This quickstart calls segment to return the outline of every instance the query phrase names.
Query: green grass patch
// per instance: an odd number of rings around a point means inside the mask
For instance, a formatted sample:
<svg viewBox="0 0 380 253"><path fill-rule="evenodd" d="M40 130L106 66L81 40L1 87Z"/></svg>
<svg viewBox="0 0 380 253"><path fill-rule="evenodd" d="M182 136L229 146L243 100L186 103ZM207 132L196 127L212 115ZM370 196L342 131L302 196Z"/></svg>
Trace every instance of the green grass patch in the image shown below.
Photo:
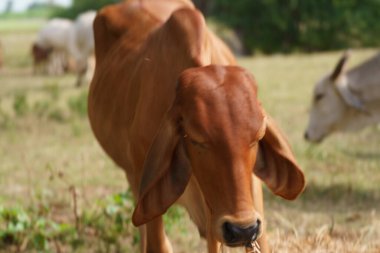
<svg viewBox="0 0 380 253"><path fill-rule="evenodd" d="M63 248L72 252L87 252L90 250L97 253L101 249L108 253L111 249L115 252L136 250L138 241L137 230L132 227L130 220L132 209L131 205L132 201L130 192L116 194L95 205L92 210L87 210L80 214L76 208L77 202L75 190L72 186L69 190L73 193L74 210L72 214L74 222L65 222L59 221L54 216L54 209L41 203L39 204L40 208L33 207L27 210L18 207L14 208L13 207L7 208L0 202L0 248L9 252L17 252L21 251L26 252L34 251L43 252L61 252ZM130 245L121 243L122 237L127 238L134 238Z"/></svg>
<svg viewBox="0 0 380 253"><path fill-rule="evenodd" d="M4 35L4 34L25 33L32 33L37 32L42 25L46 22L46 20L41 18L10 18L0 17L0 34Z"/></svg>

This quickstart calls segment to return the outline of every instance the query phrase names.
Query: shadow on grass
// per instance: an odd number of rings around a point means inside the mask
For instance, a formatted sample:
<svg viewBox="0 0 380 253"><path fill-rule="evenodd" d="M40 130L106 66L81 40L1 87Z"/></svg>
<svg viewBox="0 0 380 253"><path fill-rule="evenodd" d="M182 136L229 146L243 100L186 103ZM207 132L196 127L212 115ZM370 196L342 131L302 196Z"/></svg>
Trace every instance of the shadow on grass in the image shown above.
<svg viewBox="0 0 380 253"><path fill-rule="evenodd" d="M322 211L328 209L329 211L336 212L353 211L380 210L380 193L377 189L371 190L365 189L347 184L339 183L328 185L321 185L315 182L309 182L305 190L296 201L281 201L281 203L289 207L302 209L304 211ZM276 198L272 193L266 190L265 193L265 200L270 205L272 201Z"/></svg>
<svg viewBox="0 0 380 253"><path fill-rule="evenodd" d="M376 160L380 161L380 150L379 152L367 151L369 152L363 151L343 150L342 150L342 153L347 156L352 157L354 157L361 160Z"/></svg>

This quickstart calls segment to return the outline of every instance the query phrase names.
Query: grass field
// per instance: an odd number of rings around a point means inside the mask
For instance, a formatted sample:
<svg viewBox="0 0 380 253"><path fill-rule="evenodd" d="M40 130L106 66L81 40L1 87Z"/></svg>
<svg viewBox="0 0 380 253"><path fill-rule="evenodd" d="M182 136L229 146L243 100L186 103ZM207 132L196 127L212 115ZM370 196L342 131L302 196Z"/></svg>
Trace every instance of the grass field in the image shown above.
<svg viewBox="0 0 380 253"><path fill-rule="evenodd" d="M41 20L24 21L0 20L0 39L3 45L5 66L0 72L0 252L122 252L136 252L138 235L129 223L132 207L132 201L124 175L104 154L92 135L86 116L86 86L80 89L74 88L75 76L48 77L32 75L29 48ZM333 135L320 145L313 145L305 142L302 136L308 120L308 111L313 84L318 78L333 67L341 52L332 53L262 56L240 59L240 63L254 74L259 84L259 95L266 109L277 121L289 138L297 157L305 172L307 180L307 189L297 201L288 202L272 195L269 191L265 190L266 215L270 242L274 252L284 253L311 252L319 253L348 252L378 253L380 249L380 127L373 126L357 133ZM172 207L165 219L169 234L176 252L206 252L204 243L182 209ZM354 50L351 65L355 65L373 54L375 50Z"/></svg>

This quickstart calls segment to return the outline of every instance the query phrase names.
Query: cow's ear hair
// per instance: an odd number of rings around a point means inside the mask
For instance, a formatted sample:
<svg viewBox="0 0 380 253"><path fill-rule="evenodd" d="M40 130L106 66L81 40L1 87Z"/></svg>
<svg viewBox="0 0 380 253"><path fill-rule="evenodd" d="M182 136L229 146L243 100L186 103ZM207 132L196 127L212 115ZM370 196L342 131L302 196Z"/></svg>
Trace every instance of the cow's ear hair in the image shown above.
<svg viewBox="0 0 380 253"><path fill-rule="evenodd" d="M344 52L344 53L340 59L335 67L334 71L332 72L330 76L330 80L333 82L337 81L339 78L343 73L346 68L350 55L350 51L348 50Z"/></svg>
<svg viewBox="0 0 380 253"><path fill-rule="evenodd" d="M275 124L273 120L268 115L267 120L267 125L265 134L263 138L259 143L259 149L256 164L254 170L255 175L259 177L263 181L264 181L273 193L289 200L295 199L303 190L305 186L305 180L304 175L297 163L289 145L286 139Z"/></svg>
<svg viewBox="0 0 380 253"><path fill-rule="evenodd" d="M172 108L166 115L159 129L147 154L144 164L138 199L132 218L133 224L137 226L144 224L161 215L181 196L185 189L190 178L191 173L190 164L186 154L182 136L179 131L179 118L175 108Z"/></svg>

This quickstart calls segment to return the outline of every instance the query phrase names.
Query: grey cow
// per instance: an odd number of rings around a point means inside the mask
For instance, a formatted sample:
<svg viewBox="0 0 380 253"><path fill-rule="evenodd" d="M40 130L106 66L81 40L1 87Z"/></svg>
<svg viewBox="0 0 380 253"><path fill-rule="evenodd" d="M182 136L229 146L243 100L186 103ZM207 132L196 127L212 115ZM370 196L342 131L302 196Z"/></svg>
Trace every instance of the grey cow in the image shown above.
<svg viewBox="0 0 380 253"><path fill-rule="evenodd" d="M352 69L346 71L346 68L350 53L346 52L338 62L334 70L316 83L314 90L313 98L308 127L305 133L305 139L312 142L320 142L327 136L334 132L351 131L358 130L366 126L380 122L380 53Z"/></svg>

